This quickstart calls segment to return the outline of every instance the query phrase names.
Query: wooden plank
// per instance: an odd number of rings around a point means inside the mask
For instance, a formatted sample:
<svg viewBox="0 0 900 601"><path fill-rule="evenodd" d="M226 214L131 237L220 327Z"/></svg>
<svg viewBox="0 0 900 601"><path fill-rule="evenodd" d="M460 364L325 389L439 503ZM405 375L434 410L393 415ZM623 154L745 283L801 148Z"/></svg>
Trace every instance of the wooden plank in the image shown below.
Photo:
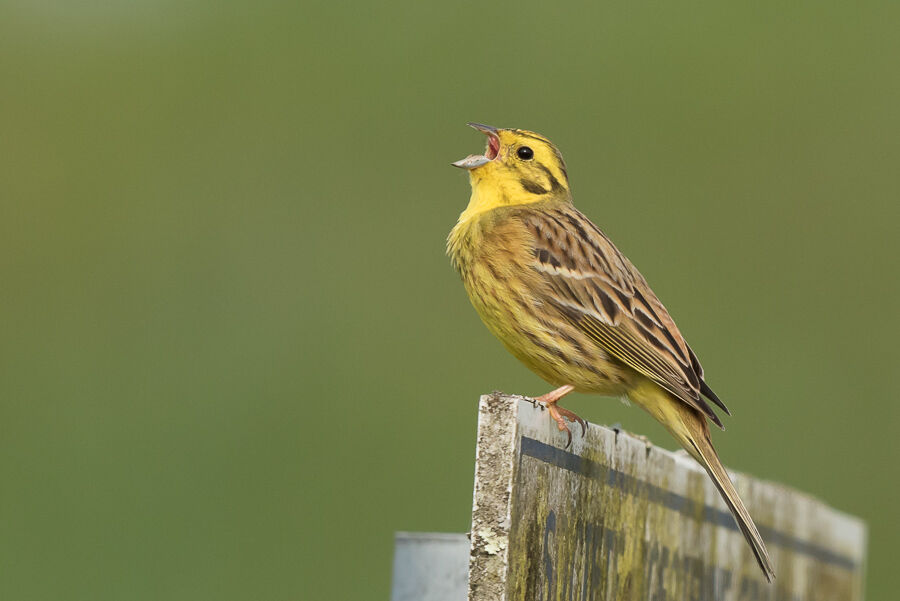
<svg viewBox="0 0 900 601"><path fill-rule="evenodd" d="M704 471L685 454L665 451L626 433L591 424L583 439L576 430L571 448L564 450L565 439L546 412L527 399L495 393L481 398L469 567L469 600L645 600L788 601L856 601L862 599L867 528L863 522L787 487L736 473L730 473L769 548L778 579L768 585L726 507Z"/></svg>

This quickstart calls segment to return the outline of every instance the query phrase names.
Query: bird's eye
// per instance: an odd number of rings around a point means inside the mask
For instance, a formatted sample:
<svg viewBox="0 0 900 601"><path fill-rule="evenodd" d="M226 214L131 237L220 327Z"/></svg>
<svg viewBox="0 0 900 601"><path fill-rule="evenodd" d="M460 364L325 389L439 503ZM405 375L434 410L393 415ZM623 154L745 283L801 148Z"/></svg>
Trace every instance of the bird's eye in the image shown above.
<svg viewBox="0 0 900 601"><path fill-rule="evenodd" d="M525 146L522 146L518 148L516 153L519 158L523 160L530 160L533 158L534 154L533 150L529 147Z"/></svg>

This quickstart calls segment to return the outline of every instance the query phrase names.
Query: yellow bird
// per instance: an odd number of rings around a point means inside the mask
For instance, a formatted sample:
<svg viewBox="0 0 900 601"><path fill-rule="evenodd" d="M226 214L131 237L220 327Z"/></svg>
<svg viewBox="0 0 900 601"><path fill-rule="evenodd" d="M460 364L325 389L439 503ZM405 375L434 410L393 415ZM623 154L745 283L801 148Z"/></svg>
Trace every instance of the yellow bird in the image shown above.
<svg viewBox="0 0 900 601"><path fill-rule="evenodd" d="M572 441L566 419L585 425L577 415L557 405L560 398L573 391L628 398L664 425L681 446L705 468L731 511L769 582L775 577L765 544L718 458L710 438L707 420L723 427L710 402L729 412L705 381L702 367L661 302L632 263L615 247L606 235L573 206L565 163L559 151L547 138L529 131L468 124L488 137L485 155L471 155L453 164L470 172L471 200L448 237L448 254L483 322L511 353L557 389L537 398Z"/></svg>

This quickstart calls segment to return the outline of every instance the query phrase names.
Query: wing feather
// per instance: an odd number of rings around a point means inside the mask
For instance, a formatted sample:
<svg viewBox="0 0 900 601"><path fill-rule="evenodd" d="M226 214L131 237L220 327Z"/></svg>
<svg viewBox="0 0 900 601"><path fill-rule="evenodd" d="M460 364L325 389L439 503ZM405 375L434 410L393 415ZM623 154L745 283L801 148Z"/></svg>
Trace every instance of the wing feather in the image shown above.
<svg viewBox="0 0 900 601"><path fill-rule="evenodd" d="M704 381L702 367L682 336L671 317L638 271L597 227L573 207L568 206L529 212L526 223L534 235L533 266L545 283L543 300L555 307L572 323L618 360L657 383L682 401L706 414L712 421L721 427L721 422L703 395L728 413L727 409Z"/></svg>

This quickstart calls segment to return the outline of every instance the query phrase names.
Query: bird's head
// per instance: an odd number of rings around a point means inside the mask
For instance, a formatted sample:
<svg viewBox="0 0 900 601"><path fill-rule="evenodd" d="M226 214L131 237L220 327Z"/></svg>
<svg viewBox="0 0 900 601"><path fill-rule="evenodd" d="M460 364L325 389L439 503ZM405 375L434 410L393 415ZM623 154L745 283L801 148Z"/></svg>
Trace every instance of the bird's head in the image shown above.
<svg viewBox="0 0 900 601"><path fill-rule="evenodd" d="M500 129L470 122L469 125L487 136L487 146L483 155L471 155L452 164L457 167L468 170L473 191L473 201L477 196L483 211L500 206L527 204L553 198L568 199L570 195L568 179L565 164L559 150L546 138L530 131L515 129Z"/></svg>

